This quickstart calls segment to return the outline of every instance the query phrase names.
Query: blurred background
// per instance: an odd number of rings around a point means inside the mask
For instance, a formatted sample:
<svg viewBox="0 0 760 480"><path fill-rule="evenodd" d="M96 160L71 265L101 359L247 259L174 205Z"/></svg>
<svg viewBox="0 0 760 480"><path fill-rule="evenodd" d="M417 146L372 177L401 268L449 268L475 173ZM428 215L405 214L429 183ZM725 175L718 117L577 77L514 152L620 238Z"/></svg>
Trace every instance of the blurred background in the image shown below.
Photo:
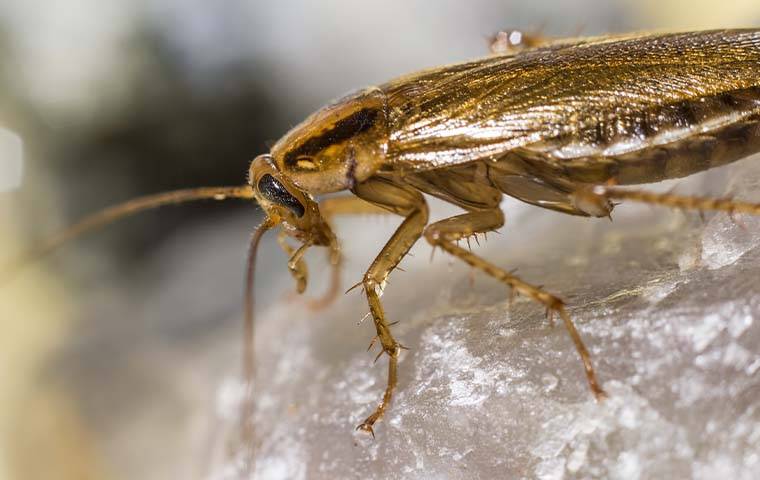
<svg viewBox="0 0 760 480"><path fill-rule="evenodd" d="M235 0L215 4L194 0L115 1L63 0L46 2L0 1L0 127L23 140L23 178L1 182L0 203L0 260L9 259L84 214L137 195L194 186L244 183L248 162L314 109L351 89L382 82L405 72L486 55L489 35L501 29L516 28L560 36L648 29L699 29L760 25L760 5L754 0L717 1L693 0L687 9L677 0L476 0L355 2L350 0L273 2ZM239 344L229 345L224 355L207 358L202 353L219 332L238 331L244 258L248 235L259 219L256 207L232 202L200 204L148 213L88 237L27 270L0 289L0 479L203 478L205 460L189 456L215 442L208 416L220 378L237 375ZM282 293L292 289L281 257L258 273ZM0 162L0 175L12 176L18 162L8 153ZM194 246L194 256L181 255L176 245ZM264 302L282 298L277 293L263 297Z"/></svg>

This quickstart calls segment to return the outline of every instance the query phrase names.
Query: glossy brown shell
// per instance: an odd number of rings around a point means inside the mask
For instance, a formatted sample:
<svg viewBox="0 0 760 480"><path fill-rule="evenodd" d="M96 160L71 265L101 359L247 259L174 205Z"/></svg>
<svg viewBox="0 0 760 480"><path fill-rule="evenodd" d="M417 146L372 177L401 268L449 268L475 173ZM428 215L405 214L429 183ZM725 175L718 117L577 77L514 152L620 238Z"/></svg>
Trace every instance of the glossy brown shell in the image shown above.
<svg viewBox="0 0 760 480"><path fill-rule="evenodd" d="M380 86L388 96L390 131L386 163L392 170L407 172L445 168L477 161L497 161L509 154L520 156L540 171L578 181L596 183L614 178L621 183L642 183L686 175L760 150L758 119L760 112L760 30L722 30L691 33L594 38L559 42L511 56L497 56L409 75Z"/></svg>

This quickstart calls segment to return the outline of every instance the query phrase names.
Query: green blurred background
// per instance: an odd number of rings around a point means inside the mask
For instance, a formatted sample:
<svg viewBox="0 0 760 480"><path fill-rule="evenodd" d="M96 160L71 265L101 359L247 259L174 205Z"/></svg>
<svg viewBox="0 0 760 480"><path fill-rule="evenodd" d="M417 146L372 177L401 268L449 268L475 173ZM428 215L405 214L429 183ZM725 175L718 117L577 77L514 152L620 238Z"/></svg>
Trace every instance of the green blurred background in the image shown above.
<svg viewBox="0 0 760 480"><path fill-rule="evenodd" d="M639 0L411 1L356 2L351 0L274 2L132 1L62 0L54 2L3 1L0 5L0 126L19 135L24 141L24 178L19 188L0 192L0 260L12 257L50 233L86 213L133 196L184 187L243 183L248 162L313 109L351 89L381 82L404 72L485 55L488 35L505 28L541 29L545 34L563 36L652 29L701 29L760 25L760 5L756 0L712 1ZM126 373L107 357L111 346L119 343L122 363L129 363L147 341L154 352L162 352L162 342L178 342L188 351L239 309L239 298L167 295L194 313L167 325L157 325L159 314L136 310L142 294L164 270L154 264L165 241L193 227L212 231L230 217L248 215L255 226L256 208L234 202L223 205L204 204L151 213L88 238L30 269L0 289L0 479L163 478L184 460L182 447L146 453L141 468L124 468L118 452L105 446L114 435L126 443L143 441L138 433L131 441L129 424L118 423L102 429L112 411L147 398L126 379L123 392L83 388ZM226 252L230 277L218 280L239 291L246 232L240 231L239 251ZM140 384L147 392L170 382L172 357L168 355L152 385ZM208 251L208 259L186 258L184 262L211 262L222 252ZM191 415L182 410L173 421L183 426Z"/></svg>

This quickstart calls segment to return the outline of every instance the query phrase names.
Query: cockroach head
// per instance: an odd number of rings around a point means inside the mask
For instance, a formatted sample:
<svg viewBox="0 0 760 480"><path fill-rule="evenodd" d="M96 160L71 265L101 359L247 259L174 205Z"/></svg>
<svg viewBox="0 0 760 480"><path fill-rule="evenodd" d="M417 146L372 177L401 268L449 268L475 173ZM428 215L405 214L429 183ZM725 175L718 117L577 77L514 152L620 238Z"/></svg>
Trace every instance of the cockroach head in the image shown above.
<svg viewBox="0 0 760 480"><path fill-rule="evenodd" d="M313 194L329 193L352 188L356 183L367 179L375 172L384 159L388 141L387 111L385 94L377 88L368 88L349 95L319 110L289 132L272 148L271 155L279 171L300 188Z"/></svg>
<svg viewBox="0 0 760 480"><path fill-rule="evenodd" d="M309 194L295 186L288 178L280 173L269 155L260 155L254 159L250 166L248 180L257 201L267 215L272 224L279 224L291 236L304 241L308 239L313 245L325 245L329 244L332 233L321 215L317 204Z"/></svg>

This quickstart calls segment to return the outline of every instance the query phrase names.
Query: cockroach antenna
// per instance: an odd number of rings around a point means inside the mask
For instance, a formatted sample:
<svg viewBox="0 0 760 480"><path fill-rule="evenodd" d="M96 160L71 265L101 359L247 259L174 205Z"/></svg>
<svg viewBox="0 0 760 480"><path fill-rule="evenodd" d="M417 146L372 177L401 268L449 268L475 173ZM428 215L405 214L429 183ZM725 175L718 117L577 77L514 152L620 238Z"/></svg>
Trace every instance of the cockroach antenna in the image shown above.
<svg viewBox="0 0 760 480"><path fill-rule="evenodd" d="M76 223L49 237L42 243L9 263L0 274L0 286L4 285L17 276L24 267L46 256L68 242L87 233L94 231L114 222L141 212L169 205L177 205L194 201L205 200L223 201L229 199L254 199L253 189L248 185L238 186L204 187L178 190L159 193L136 198L104 209L85 217Z"/></svg>

